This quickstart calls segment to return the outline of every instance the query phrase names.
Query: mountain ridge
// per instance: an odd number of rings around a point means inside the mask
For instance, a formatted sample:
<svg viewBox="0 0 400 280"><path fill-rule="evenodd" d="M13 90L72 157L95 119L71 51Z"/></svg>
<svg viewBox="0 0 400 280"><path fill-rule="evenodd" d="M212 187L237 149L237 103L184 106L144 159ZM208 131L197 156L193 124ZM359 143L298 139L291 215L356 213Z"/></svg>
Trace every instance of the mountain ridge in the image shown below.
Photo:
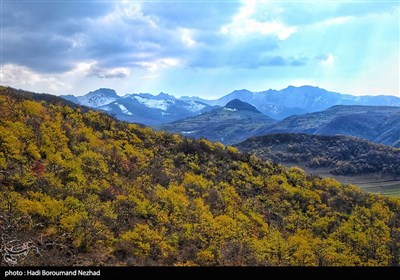
<svg viewBox="0 0 400 280"><path fill-rule="evenodd" d="M397 146L400 138L400 125L391 123L396 119L400 119L400 107L388 106L341 105L338 105L330 107L326 110L297 116L292 116L278 122L270 127L258 132L261 136L262 134L281 133L304 133L322 135L335 135L340 134L359 137L378 143L384 144L390 146Z"/></svg>
<svg viewBox="0 0 400 280"><path fill-rule="evenodd" d="M226 95L214 100L200 99L196 97L196 100L209 104L222 106L231 100L237 98L254 106L263 113L273 118L280 120L292 115L296 115L324 110L335 105L387 105L400 106L400 98L395 96L389 95L367 96L369 95L357 96L329 91L325 89L313 86L305 85L300 87L293 86L289 86L281 90L275 90L271 89L264 91L254 92L244 89L240 90L236 90ZM190 97L185 97L185 99L190 99Z"/></svg>
<svg viewBox="0 0 400 280"><path fill-rule="evenodd" d="M72 95L65 95L60 97L73 102L92 108L104 111L111 115L115 115L120 120L154 126L199 114L213 109L213 107L197 101L188 100L184 101L177 99L173 96L162 92L157 95L153 95L148 93L130 94L126 94L120 97L114 90L102 88L91 92L85 95L76 97Z"/></svg>
<svg viewBox="0 0 400 280"><path fill-rule="evenodd" d="M273 119L263 114L253 106L237 99L234 99L221 108L217 108L199 115L190 117L160 126L159 128L165 130L196 138L205 138L214 141L218 141L227 144L231 144L240 142L251 136L257 135L254 133L268 127L276 121Z"/></svg>
<svg viewBox="0 0 400 280"><path fill-rule="evenodd" d="M217 106L223 107L230 101L237 99L252 105L258 110L264 114L278 120L284 119L292 115L298 115L320 111L324 110L336 105L350 105L381 106L385 105L400 106L400 98L395 96L388 95L368 96L369 95L357 96L339 93L313 86L306 85L298 87L290 86L280 90L269 89L265 91L253 92L246 89L236 90L217 99L211 100L195 97L183 96L179 98L162 92L157 95L153 95L148 93L139 93L127 94L123 96L113 97L118 99L132 96L136 96L152 100L171 100L185 102L192 102L209 106L207 110L210 110ZM149 125L153 125L177 120L177 118L171 117L163 121L161 116L154 112L147 112L151 120L151 114L156 114L151 121L143 120ZM86 95L76 97L72 95L61 96L67 99L78 104ZM117 117L122 117L129 121L136 117L131 116L124 116L122 112L115 107ZM84 105L95 108L99 107L97 103L90 104L86 102ZM196 115L196 113L187 111L185 117ZM101 90L111 90L109 89L98 89ZM103 102L102 105L108 105ZM140 119L135 121L140 122Z"/></svg>

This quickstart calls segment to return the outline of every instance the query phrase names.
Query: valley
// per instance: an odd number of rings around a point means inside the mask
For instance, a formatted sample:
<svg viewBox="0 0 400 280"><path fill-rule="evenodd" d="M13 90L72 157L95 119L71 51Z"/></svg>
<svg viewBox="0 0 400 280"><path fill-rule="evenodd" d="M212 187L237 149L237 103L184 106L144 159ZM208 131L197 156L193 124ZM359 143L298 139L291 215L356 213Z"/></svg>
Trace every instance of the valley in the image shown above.
<svg viewBox="0 0 400 280"><path fill-rule="evenodd" d="M343 184L351 184L355 185L368 192L386 195L391 196L400 196L400 179L392 176L384 175L377 173L373 174L355 175L334 175L330 173L330 169L326 168L311 168L301 163L283 162L282 161L282 165L290 167L298 166L308 173L308 174L320 176L324 178L333 178L342 183Z"/></svg>
<svg viewBox="0 0 400 280"><path fill-rule="evenodd" d="M281 163L286 166L298 166L309 173L324 177L332 177L344 184L354 184L368 191L392 195L398 195L400 188L400 149L389 147L358 138L345 136L321 136L317 135L280 133L281 134L273 134L251 138L235 146L244 152L254 153L264 159L277 163Z"/></svg>

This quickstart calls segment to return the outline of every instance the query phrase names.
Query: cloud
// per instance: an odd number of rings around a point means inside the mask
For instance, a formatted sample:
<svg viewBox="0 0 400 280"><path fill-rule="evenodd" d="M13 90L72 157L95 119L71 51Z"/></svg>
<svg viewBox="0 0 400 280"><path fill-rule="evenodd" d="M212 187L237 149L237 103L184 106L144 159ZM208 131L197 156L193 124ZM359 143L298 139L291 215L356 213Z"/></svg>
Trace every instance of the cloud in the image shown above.
<svg viewBox="0 0 400 280"><path fill-rule="evenodd" d="M285 40L298 30L296 26L289 26L275 19L273 20L261 20L254 17L256 10L258 6L256 1L250 0L251 1L246 1L237 14L235 15L230 23L222 26L220 30L224 35L228 33L234 36L241 36L249 34L254 33L265 36L270 35L276 36L280 40Z"/></svg>
<svg viewBox="0 0 400 280"><path fill-rule="evenodd" d="M101 67L96 63L91 63L93 64L90 64L87 70L87 76L95 76L102 79L117 78L124 78L128 76L129 76L129 69L125 68L115 68L109 69Z"/></svg>
<svg viewBox="0 0 400 280"><path fill-rule="evenodd" d="M137 62L136 66L139 67L145 68L151 71L155 71L160 69L165 68L172 66L176 66L180 64L179 60L172 58L166 58L164 59L154 60L150 62L142 61L144 62Z"/></svg>
<svg viewBox="0 0 400 280"><path fill-rule="evenodd" d="M81 37L80 35L85 32L85 26L88 18L101 16L110 11L113 7L112 3L94 2L80 2L54 1L50 2L32 1L7 1L1 4L3 8L2 15L2 40L3 62L7 64L11 64L24 65L30 68L44 73L59 72L64 72L73 68L76 62L85 57L85 52L80 41Z"/></svg>
<svg viewBox="0 0 400 280"><path fill-rule="evenodd" d="M248 80L239 83L266 85L265 76L281 81L317 80L325 75L332 80L339 79L340 75L365 77L357 74L364 72L373 65L386 58L387 54L399 49L399 34L398 3L366 1L254 1L104 1L56 0L51 1L17 0L3 2L2 48L4 69L2 79L18 87L30 86L45 90L70 83L76 91L91 90L97 86L137 88L147 92L147 88L161 91L181 87L186 90L215 91L215 81L223 72L229 85L240 85L235 79L245 73ZM199 72L203 74L194 87L189 81L177 83L187 72L194 73L190 78L196 78ZM140 77L153 77L146 80ZM22 77L18 83L18 74ZM326 71L321 71L321 64Z"/></svg>
<svg viewBox="0 0 400 280"><path fill-rule="evenodd" d="M139 68L155 71L169 67L183 66L190 67L231 67L256 68L262 66L290 65L287 59L278 59L279 55L269 52L278 48L278 41L286 40L298 30L293 26L288 26L279 21L258 21L251 17L255 13L254 2L212 2L205 4L197 1L181 2L139 2L121 1L115 2L79 1L27 2L25 6L19 1L5 4L8 24L3 31L3 49L4 63L26 66L35 71L43 73L63 73L73 70L77 64L89 61L97 61L89 75L100 78L127 77L129 68Z"/></svg>
<svg viewBox="0 0 400 280"><path fill-rule="evenodd" d="M326 54L324 54L316 56L315 59L323 65L332 65L335 61L335 57L330 53Z"/></svg>
<svg viewBox="0 0 400 280"><path fill-rule="evenodd" d="M224 34L229 33L234 36L241 36L249 34L254 33L261 35L273 35L277 36L280 40L284 40L288 38L297 31L297 27L287 26L278 21L266 22L259 22L253 19L245 19L226 25L221 28L221 32Z"/></svg>
<svg viewBox="0 0 400 280"><path fill-rule="evenodd" d="M73 51L74 45L73 39L67 37L63 37L55 35L50 35L42 33L33 32L29 33L17 33L10 30L4 30L3 33L2 52L3 56L3 62L13 64L24 65L41 72L63 72L73 67L73 57L70 53Z"/></svg>
<svg viewBox="0 0 400 280"><path fill-rule="evenodd" d="M22 86L25 89L45 88L50 91L57 91L61 89L66 89L70 88L67 84L62 82L56 77L52 75L45 75L37 73L33 71L27 67L10 64L5 64L2 69L0 79L2 82L2 84L19 88Z"/></svg>
<svg viewBox="0 0 400 280"><path fill-rule="evenodd" d="M81 21L88 18L94 18L108 14L112 10L114 9L115 4L111 1L68 1L58 0L46 1L28 0L20 1L17 0L13 1L5 1L2 3L3 11L3 28L11 27L30 28L30 30L46 29L44 30L57 29L60 25L64 25L65 23L70 24L69 20L77 21Z"/></svg>
<svg viewBox="0 0 400 280"><path fill-rule="evenodd" d="M169 29L175 29L181 27L192 29L203 30L216 31L224 24L230 21L232 17L236 14L243 4L239 1L205 1L207 2L193 0L195 1L185 0L187 1L151 1L142 3L141 8L143 14L152 15L157 23L159 25Z"/></svg>
<svg viewBox="0 0 400 280"><path fill-rule="evenodd" d="M291 66L300 67L300 66L304 66L308 63L309 59L306 57L301 57L297 58L295 57L291 57L289 58L290 64Z"/></svg>
<svg viewBox="0 0 400 280"><path fill-rule="evenodd" d="M181 39L182 41L186 46L190 48L196 46L198 44L192 37L192 31L186 28L182 28L181 31Z"/></svg>

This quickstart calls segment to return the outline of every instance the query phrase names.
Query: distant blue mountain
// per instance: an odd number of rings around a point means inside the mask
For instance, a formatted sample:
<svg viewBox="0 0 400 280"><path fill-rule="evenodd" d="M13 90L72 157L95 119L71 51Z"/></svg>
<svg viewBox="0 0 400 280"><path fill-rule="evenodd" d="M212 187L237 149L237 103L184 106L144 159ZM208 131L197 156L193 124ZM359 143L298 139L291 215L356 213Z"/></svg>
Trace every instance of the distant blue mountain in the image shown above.
<svg viewBox="0 0 400 280"><path fill-rule="evenodd" d="M235 91L216 100L208 100L195 97L181 97L182 100L195 100L210 105L214 105L223 106L231 100L236 99L246 102L254 106L263 113L271 117L279 120L294 115L298 115L320 111L322 111L336 105L356 105L379 106L400 106L400 98L393 96L355 96L347 94L342 94L325 90L317 87L307 86L294 87L293 85L279 91L270 89L266 91L258 92L252 92L244 89Z"/></svg>
<svg viewBox="0 0 400 280"><path fill-rule="evenodd" d="M198 115L201 113L209 111L217 107L222 107L232 100L237 99L252 105L262 113L276 120L280 120L293 115L301 115L321 111L337 105L391 106L400 106L400 98L393 96L356 96L328 91L317 87L307 86L298 87L290 86L281 90L270 90L259 92L253 92L244 89L235 91L215 100L208 100L197 97L189 97L185 96L178 99L171 95L164 93L153 95L148 93L130 94L123 96L118 96L114 90L102 88L82 96L65 95L61 97L78 104L106 111L120 119L125 121L142 123L146 125L157 126L163 124Z"/></svg>

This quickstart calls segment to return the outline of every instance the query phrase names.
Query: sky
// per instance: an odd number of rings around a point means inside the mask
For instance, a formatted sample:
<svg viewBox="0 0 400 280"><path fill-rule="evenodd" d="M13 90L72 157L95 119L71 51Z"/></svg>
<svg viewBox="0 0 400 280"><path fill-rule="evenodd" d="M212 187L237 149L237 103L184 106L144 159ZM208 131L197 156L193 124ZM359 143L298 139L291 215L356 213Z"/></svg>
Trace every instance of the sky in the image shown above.
<svg viewBox="0 0 400 280"><path fill-rule="evenodd" d="M211 99L220 97L238 89L260 91L305 85L317 86L332 91L357 95L376 95L380 94L400 96L400 0L372 1L309 0L295 1L256 1L252 0L234 1L165 1L27 0L1 0L1 63L0 84L37 92L81 95L102 87L115 89L119 95L139 92L156 94L164 92L178 96L198 96Z"/></svg>

